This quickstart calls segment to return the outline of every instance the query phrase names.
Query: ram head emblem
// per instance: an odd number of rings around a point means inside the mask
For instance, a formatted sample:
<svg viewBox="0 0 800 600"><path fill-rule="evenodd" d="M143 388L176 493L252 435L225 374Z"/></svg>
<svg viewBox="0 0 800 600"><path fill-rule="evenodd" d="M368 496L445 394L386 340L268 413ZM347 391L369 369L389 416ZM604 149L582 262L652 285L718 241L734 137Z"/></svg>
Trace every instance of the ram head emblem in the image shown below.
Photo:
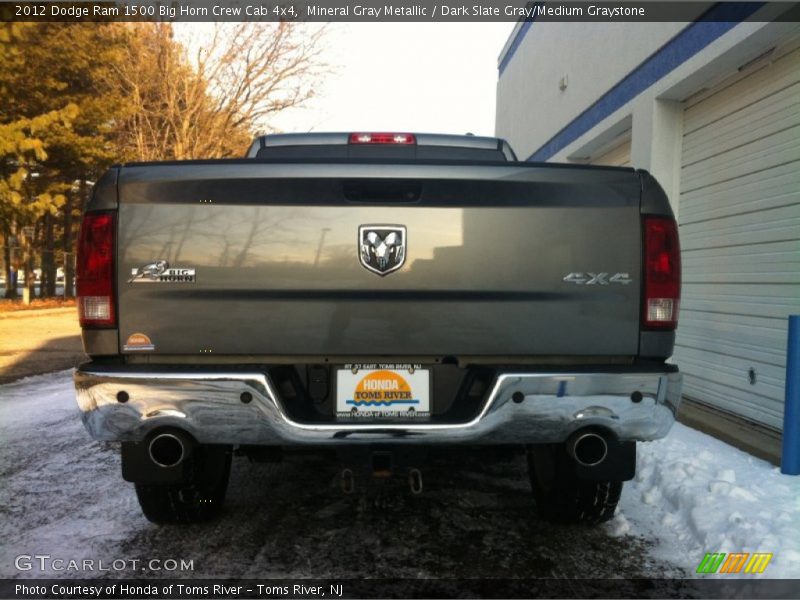
<svg viewBox="0 0 800 600"><path fill-rule="evenodd" d="M359 228L359 250L361 264L370 271L382 276L398 269L404 264L406 252L406 230L404 226L384 225L366 225Z"/></svg>

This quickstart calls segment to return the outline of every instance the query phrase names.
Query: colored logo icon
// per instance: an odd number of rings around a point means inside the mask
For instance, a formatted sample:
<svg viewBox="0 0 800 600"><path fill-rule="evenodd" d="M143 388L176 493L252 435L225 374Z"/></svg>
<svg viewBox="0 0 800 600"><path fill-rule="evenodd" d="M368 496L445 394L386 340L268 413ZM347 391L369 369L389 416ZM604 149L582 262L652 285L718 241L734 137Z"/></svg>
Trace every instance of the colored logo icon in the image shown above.
<svg viewBox="0 0 800 600"><path fill-rule="evenodd" d="M697 573L708 574L718 573L725 574L736 574L740 573L753 574L763 573L766 568L773 557L773 553L706 553L696 570Z"/></svg>
<svg viewBox="0 0 800 600"><path fill-rule="evenodd" d="M347 400L347 404L358 406L391 406L396 404L411 405L419 404L419 400L413 398L411 389L407 381L398 373L386 370L379 370L371 373L362 379L357 386L352 400Z"/></svg>

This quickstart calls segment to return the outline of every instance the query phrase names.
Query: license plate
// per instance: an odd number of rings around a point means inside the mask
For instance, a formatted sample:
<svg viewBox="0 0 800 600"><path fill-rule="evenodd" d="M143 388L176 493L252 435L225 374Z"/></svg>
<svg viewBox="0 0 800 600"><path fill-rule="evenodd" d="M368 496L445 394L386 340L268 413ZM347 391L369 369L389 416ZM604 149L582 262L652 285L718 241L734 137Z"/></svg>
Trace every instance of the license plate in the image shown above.
<svg viewBox="0 0 800 600"><path fill-rule="evenodd" d="M414 365L376 365L345 365L345 368L337 370L336 390L337 388L336 404L337 416L341 418L411 419L426 418L430 416L430 371Z"/></svg>

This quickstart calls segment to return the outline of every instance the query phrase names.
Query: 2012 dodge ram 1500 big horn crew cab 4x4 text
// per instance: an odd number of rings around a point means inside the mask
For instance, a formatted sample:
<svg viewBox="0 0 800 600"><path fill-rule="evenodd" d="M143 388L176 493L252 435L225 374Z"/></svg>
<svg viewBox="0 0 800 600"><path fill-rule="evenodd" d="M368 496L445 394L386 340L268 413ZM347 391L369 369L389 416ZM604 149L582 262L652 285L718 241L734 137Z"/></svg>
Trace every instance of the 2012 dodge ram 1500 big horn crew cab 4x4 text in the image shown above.
<svg viewBox="0 0 800 600"><path fill-rule="evenodd" d="M518 162L504 140L471 136L359 133L278 135L258 138L245 159L127 164L113 168L98 181L82 223L77 282L84 346L91 358L73 376L85 426L95 439L121 442L123 478L134 483L145 516L156 522L197 521L217 515L223 502L233 451L259 458L294 447L336 450L343 462L342 487L351 490L356 467L407 474L413 491L420 491L423 452L443 445L506 446L527 451L531 483L539 515L550 520L598 522L612 517L624 481L634 476L636 442L660 439L670 430L680 398L681 374L665 360L672 354L679 301L680 261L676 224L665 194L649 173L632 169Z"/></svg>

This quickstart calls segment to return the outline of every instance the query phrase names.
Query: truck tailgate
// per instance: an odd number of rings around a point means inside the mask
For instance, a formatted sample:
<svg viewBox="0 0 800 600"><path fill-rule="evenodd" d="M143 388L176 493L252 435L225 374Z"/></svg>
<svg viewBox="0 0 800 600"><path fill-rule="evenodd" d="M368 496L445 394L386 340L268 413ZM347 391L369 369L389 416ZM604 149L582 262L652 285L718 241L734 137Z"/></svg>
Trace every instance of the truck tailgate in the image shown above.
<svg viewBox="0 0 800 600"><path fill-rule="evenodd" d="M641 275L640 181L632 169L568 168L536 165L386 164L312 164L260 163L252 160L127 166L120 169L117 278L120 344L124 353L167 355L440 356L636 355L638 347ZM405 226L405 262L396 270L381 277L360 264L360 226ZM146 266L161 263L163 277L151 278Z"/></svg>

